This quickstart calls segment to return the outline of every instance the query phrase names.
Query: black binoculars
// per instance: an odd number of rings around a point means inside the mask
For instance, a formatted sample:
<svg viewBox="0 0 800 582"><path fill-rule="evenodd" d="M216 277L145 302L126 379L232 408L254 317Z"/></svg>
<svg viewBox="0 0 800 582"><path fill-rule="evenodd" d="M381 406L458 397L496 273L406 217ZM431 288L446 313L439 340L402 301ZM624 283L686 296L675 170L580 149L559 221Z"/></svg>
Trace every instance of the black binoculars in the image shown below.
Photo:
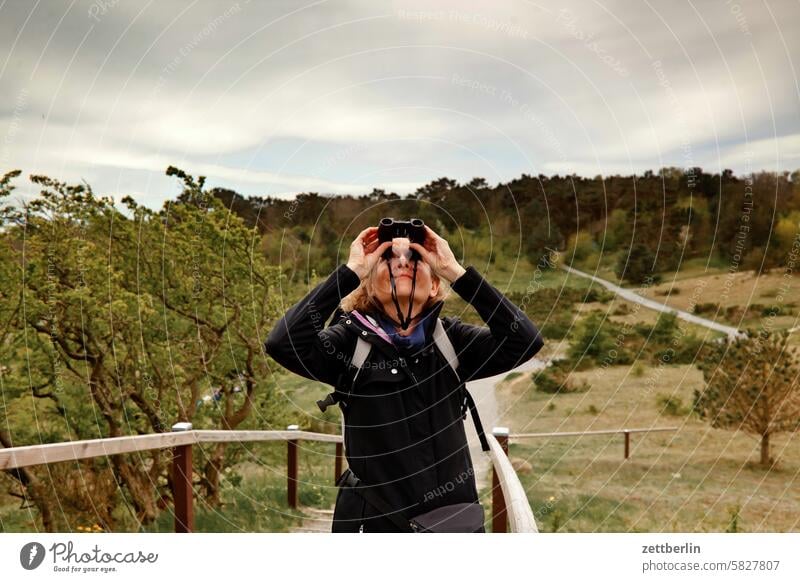
<svg viewBox="0 0 800 582"><path fill-rule="evenodd" d="M379 243L393 240L395 238L407 238L414 243L423 244L426 237L426 233L423 220L416 218L412 218L408 221L396 220L390 217L385 217L380 220L378 227L378 237ZM416 250L412 250L412 260L417 260L422 259ZM392 249L387 249L382 258L390 259L392 255Z"/></svg>
<svg viewBox="0 0 800 582"><path fill-rule="evenodd" d="M426 233L423 220L417 218L413 218L407 221L397 220L387 217L380 220L378 228L379 243L390 241L395 238L409 238L411 242L422 244L425 241Z"/></svg>

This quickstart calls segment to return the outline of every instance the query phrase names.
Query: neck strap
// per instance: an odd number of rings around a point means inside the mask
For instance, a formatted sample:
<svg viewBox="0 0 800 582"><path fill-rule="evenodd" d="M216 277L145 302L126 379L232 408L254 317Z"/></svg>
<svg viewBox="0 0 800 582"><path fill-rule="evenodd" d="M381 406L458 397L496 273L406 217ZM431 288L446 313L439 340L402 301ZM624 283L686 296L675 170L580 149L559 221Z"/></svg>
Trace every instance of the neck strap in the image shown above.
<svg viewBox="0 0 800 582"><path fill-rule="evenodd" d="M398 301L396 289L396 284L390 261L388 265L390 276L392 299L396 308L397 313L400 325L403 330L407 329L413 319L411 315L413 307L417 268L418 264L418 260L414 258L414 268L412 278L412 285L408 308L408 314L404 317Z"/></svg>

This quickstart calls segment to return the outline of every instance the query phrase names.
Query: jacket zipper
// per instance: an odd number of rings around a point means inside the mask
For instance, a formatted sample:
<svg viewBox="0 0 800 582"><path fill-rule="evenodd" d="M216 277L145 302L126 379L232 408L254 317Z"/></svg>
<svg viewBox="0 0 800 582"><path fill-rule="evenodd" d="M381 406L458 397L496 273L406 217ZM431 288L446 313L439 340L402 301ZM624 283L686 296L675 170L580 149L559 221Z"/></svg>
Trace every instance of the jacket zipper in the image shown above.
<svg viewBox="0 0 800 582"><path fill-rule="evenodd" d="M365 514L366 500L362 495L362 502L360 522L358 533L364 533L364 522ZM363 473L366 474L366 459L364 459Z"/></svg>
<svg viewBox="0 0 800 582"><path fill-rule="evenodd" d="M413 372L408 366L405 358L401 356L397 359L399 359L401 366L406 370L407 370L415 384L415 385L419 386L419 382ZM366 502L366 500L362 498L361 521L359 528L359 533L364 533L364 517ZM366 463L365 461L364 473L366 474ZM355 378L354 381L355 384Z"/></svg>
<svg viewBox="0 0 800 582"><path fill-rule="evenodd" d="M359 528L358 533L363 533L364 531L364 517L366 501L362 496L361 520Z"/></svg>

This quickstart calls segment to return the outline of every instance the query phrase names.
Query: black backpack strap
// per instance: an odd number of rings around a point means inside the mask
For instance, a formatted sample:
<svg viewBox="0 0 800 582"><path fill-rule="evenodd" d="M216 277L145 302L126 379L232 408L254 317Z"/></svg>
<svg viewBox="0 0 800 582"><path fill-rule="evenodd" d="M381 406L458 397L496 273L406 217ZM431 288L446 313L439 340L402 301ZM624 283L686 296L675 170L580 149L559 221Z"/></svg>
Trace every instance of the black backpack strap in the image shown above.
<svg viewBox="0 0 800 582"><path fill-rule="evenodd" d="M470 411L481 445L483 451L488 452L490 449L476 405L473 398L467 389L465 385L462 385L465 396L465 401Z"/></svg>
<svg viewBox="0 0 800 582"><path fill-rule="evenodd" d="M316 402L317 405L323 413L326 411L327 407L336 404L347 406L346 398L350 393L357 377L370 353L372 347L370 343L359 337L357 340L353 355L351 359L351 366L356 369L353 379L349 379L348 375L345 371L338 377L336 385L337 389L330 393L323 399ZM344 379L347 379L346 390L342 390Z"/></svg>
<svg viewBox="0 0 800 582"><path fill-rule="evenodd" d="M348 487L352 489L385 517L403 532L408 533L415 532L409 522L401 512L393 509L371 488L363 485L354 473L348 468L343 473L336 482L336 485L342 487Z"/></svg>
<svg viewBox="0 0 800 582"><path fill-rule="evenodd" d="M444 328L441 318L437 318L436 324L434 330L434 341L458 380L461 384L461 388L464 394L464 401L462 405L462 418L466 419L466 412L465 405L469 408L481 445L482 451L489 451L490 449L475 402L466 387L466 383L462 382L457 370L459 366L459 361L455 349Z"/></svg>

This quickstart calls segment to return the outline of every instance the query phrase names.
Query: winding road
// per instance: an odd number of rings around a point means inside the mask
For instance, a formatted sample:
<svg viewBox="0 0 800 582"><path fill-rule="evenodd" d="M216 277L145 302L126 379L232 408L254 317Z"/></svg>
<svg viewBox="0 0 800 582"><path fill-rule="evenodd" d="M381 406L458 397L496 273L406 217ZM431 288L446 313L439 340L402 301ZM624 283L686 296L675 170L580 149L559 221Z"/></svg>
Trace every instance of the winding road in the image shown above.
<svg viewBox="0 0 800 582"><path fill-rule="evenodd" d="M682 310L676 309L665 304L642 296L632 290L621 287L604 279L565 265L560 265L562 269L577 276L590 279L628 301L634 302L653 310L665 313L671 313L684 320L703 327L726 334L729 338L745 337L744 333L736 328L713 321Z"/></svg>

